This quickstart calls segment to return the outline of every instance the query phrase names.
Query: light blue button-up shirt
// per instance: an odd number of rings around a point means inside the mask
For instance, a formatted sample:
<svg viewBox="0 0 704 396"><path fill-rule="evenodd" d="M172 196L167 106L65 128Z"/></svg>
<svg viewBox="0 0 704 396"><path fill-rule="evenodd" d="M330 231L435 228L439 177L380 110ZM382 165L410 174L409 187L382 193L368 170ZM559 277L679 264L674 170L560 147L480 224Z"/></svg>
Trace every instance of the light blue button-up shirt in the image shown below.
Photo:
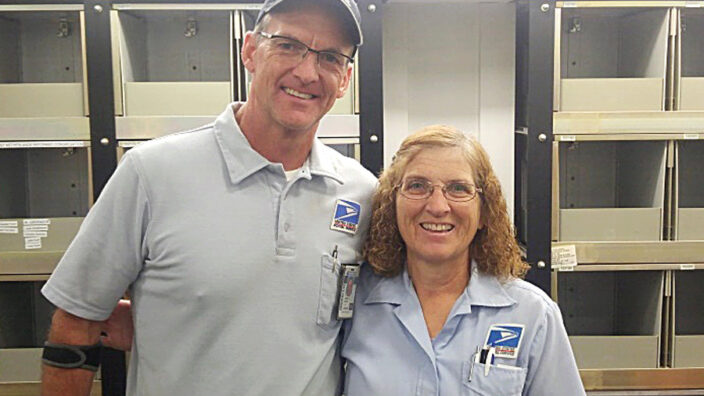
<svg viewBox="0 0 704 396"><path fill-rule="evenodd" d="M474 265L469 284L454 305L442 329L435 339L430 338L418 298L407 272L392 278L375 276L366 264L361 275L354 317L347 325L342 355L347 361L345 396L392 395L444 396L462 395L511 396L515 395L546 396L553 395L568 396L585 394L558 307L543 291L525 281L517 279L502 283L495 277L479 273ZM524 326L515 358L497 357L487 373L484 363L474 363L474 353L487 344L490 328L503 325Z"/></svg>

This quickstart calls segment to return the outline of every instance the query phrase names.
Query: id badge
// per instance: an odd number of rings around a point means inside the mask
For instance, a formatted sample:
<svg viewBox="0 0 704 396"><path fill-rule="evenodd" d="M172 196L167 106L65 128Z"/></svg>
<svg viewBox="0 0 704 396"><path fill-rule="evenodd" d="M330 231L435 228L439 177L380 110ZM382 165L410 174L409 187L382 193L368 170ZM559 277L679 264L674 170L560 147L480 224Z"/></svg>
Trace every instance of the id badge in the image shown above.
<svg viewBox="0 0 704 396"><path fill-rule="evenodd" d="M353 318L354 308L354 303L357 284L360 272L360 264L342 264L338 290L338 301L337 320Z"/></svg>

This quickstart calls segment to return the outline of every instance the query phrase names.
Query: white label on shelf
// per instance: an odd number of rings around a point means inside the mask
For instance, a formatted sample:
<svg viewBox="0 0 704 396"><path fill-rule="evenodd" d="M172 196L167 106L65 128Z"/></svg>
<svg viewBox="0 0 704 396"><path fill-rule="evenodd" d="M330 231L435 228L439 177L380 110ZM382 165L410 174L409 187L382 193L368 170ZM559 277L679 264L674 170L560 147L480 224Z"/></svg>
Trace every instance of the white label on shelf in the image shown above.
<svg viewBox="0 0 704 396"><path fill-rule="evenodd" d="M574 270L576 266L566 266L562 267L558 267L558 270L562 272L569 272L574 271Z"/></svg>
<svg viewBox="0 0 704 396"><path fill-rule="evenodd" d="M699 8L704 7L704 2L700 1L686 1L685 3L685 7L690 8Z"/></svg>
<svg viewBox="0 0 704 396"><path fill-rule="evenodd" d="M14 142L0 142L0 149L18 149L41 148L76 148L89 147L89 142L83 141L16 141Z"/></svg>
<svg viewBox="0 0 704 396"><path fill-rule="evenodd" d="M3 220L5 221L0 221L0 227L8 227L12 228L17 227L19 222L15 220L14 221L8 220Z"/></svg>
<svg viewBox="0 0 704 396"><path fill-rule="evenodd" d="M23 236L26 237L39 237L41 238L49 236L47 231L26 231L26 230L23 232Z"/></svg>
<svg viewBox="0 0 704 396"><path fill-rule="evenodd" d="M25 249L29 250L30 249L39 249L42 247L42 243L41 238L37 237L26 237L25 240Z"/></svg>
<svg viewBox="0 0 704 396"><path fill-rule="evenodd" d="M684 134L683 136L684 140L698 140L700 137L700 135L698 134Z"/></svg>
<svg viewBox="0 0 704 396"><path fill-rule="evenodd" d="M564 269L565 268L570 268L571 271L577 264L577 258L576 249L575 245L565 245L563 246L555 246L551 248L551 264L552 268Z"/></svg>
<svg viewBox="0 0 704 396"><path fill-rule="evenodd" d="M23 227L24 231L48 231L49 227L49 225L47 224L44 224L40 225L26 225Z"/></svg>
<svg viewBox="0 0 704 396"><path fill-rule="evenodd" d="M40 225L47 225L51 224L51 220L49 219L24 219L23 221L23 225L25 226Z"/></svg>
<svg viewBox="0 0 704 396"><path fill-rule="evenodd" d="M693 264L681 264L680 266L680 270L693 270L695 269L695 265Z"/></svg>
<svg viewBox="0 0 704 396"><path fill-rule="evenodd" d="M19 233L19 229L17 228L6 227L0 226L0 234L17 234Z"/></svg>
<svg viewBox="0 0 704 396"><path fill-rule="evenodd" d="M562 135L564 136L560 136L560 141L567 142L575 142L576 140L576 136L574 135Z"/></svg>
<svg viewBox="0 0 704 396"><path fill-rule="evenodd" d="M576 8L577 6L577 2L575 1L564 1L562 5L563 8Z"/></svg>

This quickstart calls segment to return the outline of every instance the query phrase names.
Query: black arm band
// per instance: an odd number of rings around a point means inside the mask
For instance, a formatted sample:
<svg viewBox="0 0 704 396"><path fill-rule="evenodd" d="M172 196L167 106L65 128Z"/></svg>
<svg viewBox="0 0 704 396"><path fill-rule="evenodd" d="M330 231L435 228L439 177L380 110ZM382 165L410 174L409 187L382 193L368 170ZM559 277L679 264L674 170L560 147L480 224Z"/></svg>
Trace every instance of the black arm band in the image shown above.
<svg viewBox="0 0 704 396"><path fill-rule="evenodd" d="M45 364L55 367L64 368L80 368L89 370L94 372L98 370L100 363L100 359L102 344L99 342L93 345L75 345L57 344L46 342L44 345L42 360Z"/></svg>

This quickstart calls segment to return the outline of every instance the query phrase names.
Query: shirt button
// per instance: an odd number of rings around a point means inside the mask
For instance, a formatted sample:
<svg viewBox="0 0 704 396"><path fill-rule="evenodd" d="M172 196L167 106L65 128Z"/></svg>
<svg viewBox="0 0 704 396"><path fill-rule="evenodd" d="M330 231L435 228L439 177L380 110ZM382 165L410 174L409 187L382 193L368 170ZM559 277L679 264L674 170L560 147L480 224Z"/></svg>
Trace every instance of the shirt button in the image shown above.
<svg viewBox="0 0 704 396"><path fill-rule="evenodd" d="M285 223L284 226L284 231L287 232L288 232L290 228L290 224L289 223Z"/></svg>

